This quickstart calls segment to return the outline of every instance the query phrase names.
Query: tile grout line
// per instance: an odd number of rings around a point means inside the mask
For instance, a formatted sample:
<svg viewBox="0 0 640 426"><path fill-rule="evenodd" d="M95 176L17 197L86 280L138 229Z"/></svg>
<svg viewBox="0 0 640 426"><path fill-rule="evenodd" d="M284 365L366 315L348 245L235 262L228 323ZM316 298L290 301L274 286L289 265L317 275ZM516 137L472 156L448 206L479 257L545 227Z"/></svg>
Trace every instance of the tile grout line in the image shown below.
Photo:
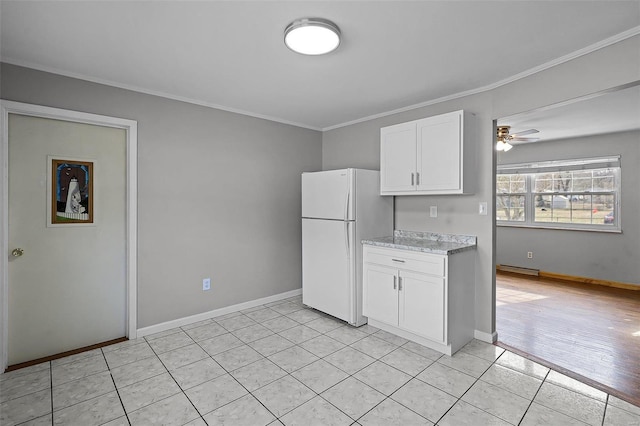
<svg viewBox="0 0 640 426"><path fill-rule="evenodd" d="M129 425L131 425L131 422L129 418L128 414L121 397L120 392L115 382L115 380L111 372L111 369L104 353L101 348L101 353L104 359L115 389L122 407L125 414L125 416Z"/></svg>
<svg viewBox="0 0 640 426"><path fill-rule="evenodd" d="M548 382L549 385L557 387L563 390L577 394L582 397L587 398L598 403L603 403L604 405L604 412L605 412L608 405L609 394L605 392L605 403L595 398L574 389L569 388L552 382ZM571 414L566 414L559 411L546 405L540 403L538 404L548 409L566 416L583 423L587 423L584 421L579 419ZM549 368L549 371L545 377L541 386L545 383L547 383L547 377L551 371L556 371ZM604 413L603 414L603 423L604 421Z"/></svg>
<svg viewBox="0 0 640 426"><path fill-rule="evenodd" d="M607 393L605 400L605 406L604 411L602 417L602 421L601 425L604 426L604 425L606 418L607 410L609 406L609 399L610 395Z"/></svg>
<svg viewBox="0 0 640 426"><path fill-rule="evenodd" d="M323 336L325 336L340 343L345 345L344 347L328 354L318 359L323 360L333 366L337 368L348 375L347 377L341 380L322 392L323 393L343 382L350 378L352 378L357 381L369 387L384 396L384 399L377 404L372 407L363 414L355 419L338 407L329 401L320 394L316 394L329 404L345 415L355 423L356 423L363 417L368 413L374 409L388 399L391 399L391 395L414 378L427 368L428 366L423 369L397 389L390 395L387 395L372 387L358 379L354 375L376 362L380 362L390 367L395 368L386 362L382 361L382 357L386 356L391 353L404 346L407 342L403 343L402 345L398 345L385 339L378 337L377 338L395 346L397 346L393 350L386 354L385 354L378 358L371 357L370 355L358 349L350 346L370 336L377 337L373 335L378 331L371 333L366 333L366 336L360 338L354 341L349 344L346 344L341 341L336 339L331 336L328 336L328 332L329 333L340 328L345 325L339 325L339 326L320 334ZM373 362L359 369L352 374L350 374L329 362L325 360L325 358L348 347L366 356L368 356L374 359ZM395 402L401 405L405 408L413 412L417 415L428 420L423 416L416 412L410 408L403 405L392 399ZM433 364L435 361L434 359L429 365ZM407 349L404 350L414 353ZM400 371L406 374L406 372L399 370ZM422 356L417 354L415 355ZM424 357L422 358L429 359ZM315 331L319 331L314 329Z"/></svg>
<svg viewBox="0 0 640 426"><path fill-rule="evenodd" d="M390 395L383 394L385 398L366 412L355 420L357 422L380 405L386 400L390 399L403 407L419 416L425 420L430 421L430 420L414 410L397 401L390 397L403 387L411 381L411 380L416 379L422 382L420 379L417 379L418 374L419 375L430 366L438 360L431 360L432 362L428 366L421 370L414 376L409 375L411 378L405 382L399 387L393 391ZM376 359L376 360L390 367L395 368L389 364L388 364L381 360L382 356L381 358ZM394 351L404 346L406 343L402 345L397 347ZM403 371L396 368L396 369L406 374L408 374ZM359 380L355 376L354 379ZM377 390L373 386L372 389ZM368 385L363 382L365 385L370 386ZM386 353L383 357L387 355ZM429 359L424 357L422 358ZM379 392L382 394L382 392L378 391ZM422 355L416 354L420 356Z"/></svg>
<svg viewBox="0 0 640 426"><path fill-rule="evenodd" d="M247 395L251 395L254 399L260 403L269 413L273 415L277 421L278 417L262 403L259 399L254 396L252 392L236 379L236 377L232 375L230 371L229 371L223 366L215 360L211 354L210 354L203 348L202 347L199 342L195 342L195 344L199 347L217 364L224 370L227 375L228 375L247 391ZM212 413L217 410L238 400L246 395L244 395L219 407L206 414L208 414ZM226 329L223 325L219 324L217 325L219 325L225 329L229 333L233 334L232 332ZM246 365L250 365L256 362L260 361L261 360L257 360L253 362ZM201 414L201 418L208 424L202 415ZM249 345L243 342L244 344L248 346ZM268 358L264 357L262 358L266 359ZM275 379L274 381L268 384L275 382ZM220 352L223 353L228 351L223 351L225 352ZM191 404L195 407L193 403ZM195 409L199 412L197 408ZM192 401L189 398L190 402ZM234 335L236 338L238 337ZM214 336L214 338L216 337L218 336ZM180 385L178 385L181 389ZM243 315L245 314L240 313ZM232 348L233 349L228 349L230 350L234 349ZM241 368L245 367L243 366L244 367L239 367ZM215 380L215 377L214 379L211 380ZM220 377L222 376L217 376ZM185 394L186 396L186 391ZM188 394L187 397L188 399Z"/></svg>
<svg viewBox="0 0 640 426"><path fill-rule="evenodd" d="M491 367L502 354L493 361L491 365L484 370L483 373L478 376L475 380L460 397L453 396L457 398L456 402L452 406L448 408L444 414L433 424L436 425L447 415L456 404L461 401L470 405L488 414L501 420L505 420L488 412L472 404L465 402L467 401L462 401L462 399L480 379ZM447 366L452 369L465 374L467 374L455 368ZM468 354L474 356L476 355ZM448 393L443 390L443 392ZM483 358L477 357L481 359Z"/></svg>
<svg viewBox="0 0 640 426"><path fill-rule="evenodd" d="M536 397L540 391L551 371L551 369L548 369L548 370L541 382L540 385L536 391L527 407L527 408L518 423L519 426L521 424L531 407L534 402Z"/></svg>
<svg viewBox="0 0 640 426"><path fill-rule="evenodd" d="M145 337L145 340L151 349L155 356L165 369L167 373L178 387L180 391L186 398L194 409L198 415L201 420L207 424L202 415L198 409L188 396L185 391L176 380L168 368L159 356L155 349L151 346ZM176 334L182 332L186 335L192 340L193 344L197 344L193 338L181 327L176 327L179 331L172 334ZM145 406L138 408L138 410L147 407L156 403L167 399L179 394L180 393L176 393L176 394L168 396ZM178 350L182 348L191 345L189 344L164 352L165 354L174 350ZM197 419L187 421L187 423L197 420ZM158 375L154 377L160 376Z"/></svg>
<svg viewBox="0 0 640 426"><path fill-rule="evenodd" d="M249 390L245 388L251 395L272 414L273 414L276 419L282 423L280 420L282 418L288 414L292 412L298 408L314 399L316 398L314 397L319 397L326 402L344 414L350 419L352 419L348 414L344 413L344 412L321 396L321 395L301 381L299 380L294 376L291 374L293 373L300 370L305 367L314 363L320 360L324 360L324 357L318 357L318 360L316 360L291 372L284 370L287 374L283 377L289 376L294 380L295 380L302 385L314 393L314 396L310 399L295 407L280 416L275 415L275 413L273 413L257 398L253 395L253 392L248 391ZM285 314L278 312L282 317L290 319L298 323L298 325L282 330L280 332L288 330L304 324L300 323L297 321L287 316L287 315L307 308L302 307L301 309ZM299 346L301 345L290 340L283 336L280 336L279 333L274 331L275 335L277 335L292 343L295 346L291 346L293 347L297 346L304 350L307 350ZM334 330L334 329L328 331L324 333L323 333L318 330L308 327L309 328L321 334L318 334L320 335L310 339L308 339L305 341L313 340L313 339L321 336L325 336L327 332ZM277 380L281 380L283 378L279 378L255 390L261 389L277 381ZM270 355L274 355L288 349L290 348L288 348L281 351L279 351ZM329 354L325 355L328 356L338 351L334 351ZM340 381L339 383L352 376L348 376L348 377ZM309 351L306 352L308 352L315 356L318 356ZM229 373L234 379L236 378L230 373ZM315 320L316 319L309 321L307 322L311 322ZM268 356L263 358L268 359ZM331 338L330 336L326 336L326 337ZM278 367L282 369L282 367L278 366ZM318 317L320 318L315 318L318 319L323 317ZM268 360L272 362L274 361ZM259 361L255 361L253 362L257 362ZM278 364L273 363L276 365ZM334 386L338 384L333 384L335 385ZM256 339L259 340L261 339ZM305 342L300 342L303 343ZM338 342L341 343L343 342Z"/></svg>
<svg viewBox="0 0 640 426"><path fill-rule="evenodd" d="M339 408L334 405L329 401L324 398L321 394L310 388L304 383L299 380L294 376L292 374L293 372L298 371L303 368L316 362L319 360L324 360L324 357L318 357L318 360L314 361L311 363L301 367L298 369L291 372L284 370L287 374L260 387L261 388L255 389L257 390L261 389L277 381L282 379L284 377L289 376L294 380L295 380L303 386L308 389L315 394L314 395L311 399L310 399L295 407L285 413L282 414L282 416L278 416L274 413L267 407L256 397L255 396L252 391L249 391L243 384L239 382L235 376L233 376L232 372L228 371L225 367L221 365L221 366L225 372L235 380L241 386L255 399L270 413L274 416L276 420L280 421L280 419L298 408L312 400L316 397L320 397L321 399L329 404L341 412L350 419L353 420L352 417L345 413ZM296 343L284 337L279 335L278 332L272 331L274 330L268 329L274 333L273 335L278 335L278 336L283 338L293 344L293 346L291 347L297 346L304 350L306 350L300 346ZM327 333L336 329L342 326L343 325L341 325L337 327L327 331L328 332L323 333L310 327L308 327L312 329L315 331L320 333L319 336L309 339L307 341L318 337L323 336ZM281 317L292 319L288 317L287 318L287 314L283 314L279 312L275 311L279 314L278 317L271 318L274 319ZM328 389L337 385L337 384L342 382L353 376L348 374L348 376L347 377L335 384ZM281 331L281 332L304 324L299 323L296 321L298 325L282 330ZM237 401L237 399L235 400L230 402L212 411L212 412L215 411L220 408L233 402ZM269 362L274 362L270 360L265 356L259 352L258 352L262 357L262 358L271 361ZM250 347L255 350L254 348L249 345L253 342L251 342L247 343L243 341L244 344ZM325 357L330 355L338 351L344 349L342 348L337 350L326 355ZM301 310L305 309L304 307L296 311L290 312L289 313L289 314ZM246 365L250 365L254 363L258 362L261 360L257 360L253 362ZM287 349L283 349L284 350L276 352L272 355L282 352ZM332 336L326 336L332 340L336 340L331 337ZM229 333L233 334L233 332L229 330ZM350 345L345 345L346 348ZM244 315L248 317L248 315L244 314L242 315ZM272 336L270 335L271 336L266 336L265 338ZM212 356L210 357L215 361ZM282 369L279 365L278 368ZM256 341L258 340L262 340L260 339L256 339ZM244 368L245 366L241 367L239 368ZM341 344L342 342L337 341ZM316 356L318 355L311 353ZM221 325L223 328L225 327ZM203 350L205 349L201 347ZM294 321L296 320L291 319ZM328 364L332 365L331 363ZM198 344L198 342L195 343ZM312 321L307 321L310 322ZM305 342L300 342L303 343ZM228 349L231 350L233 349Z"/></svg>
<svg viewBox="0 0 640 426"><path fill-rule="evenodd" d="M325 358L335 353L348 347L367 356L371 356L351 346L353 344L370 336L373 336L378 331L371 333L367 333L366 336L362 337L361 338L354 341L350 344L346 344L328 335L330 332L347 325L340 324L338 326L324 332L322 332L318 330L311 327L307 327L321 334L318 334L320 335L313 338L306 340L312 340L318 337L322 336L326 336L326 337L339 343L344 345L344 347L325 355L324 357L319 357L318 360L314 361L310 364L303 366L296 370L292 372L287 372L288 377L289 376L311 390L315 395L314 397L300 405L295 407L286 413L279 417L274 415L278 421L279 420L284 416L288 414L303 405L307 403L316 397L316 396L321 398L321 399L329 404L335 408L349 418L355 422L357 422L357 419L353 419L353 418L338 407L337 407L325 398L319 393L316 392L303 383L294 376L293 377L292 373L306 367L308 365L310 365L319 360L325 360L325 362L327 362ZM360 381L351 374L337 367L329 362L330 365L337 368L347 374L347 377L341 380L333 385L329 388L323 391L324 392L338 385L338 384L343 382L349 378L352 378L362 383L361 381ZM402 347L402 346L408 342L406 342L401 345L397 345L396 343L390 342L384 339L380 339L382 340L395 346L397 346L393 350L388 353L390 353ZM297 343L291 341L282 336L281 336L276 332L270 329L272 331L277 335L292 343L295 346L297 346L304 350L307 350L301 346ZM381 402L377 404L369 410L366 412L370 411L381 403L385 400L391 397L386 395L385 395L373 388L371 389L373 389L385 396L385 398ZM307 325L306 324L315 320L316 319L309 321L305 323L298 323L298 325L289 328L284 330L282 330L279 332L285 331L291 328L298 327L296 326L302 325L306 326ZM279 312L278 311L279 315L280 316L291 319L291 318L286 315L293 313L298 311L294 311L295 312L290 312L287 314L283 314ZM374 362L379 361L387 365L385 362L380 360L380 358L374 358ZM263 385L261 388L275 382L276 381L281 379L281 378L273 381L268 384ZM361 369L357 370L355 374L370 365L369 363L368 365L361 368ZM320 317L315 319L327 318L329 317L321 316ZM235 377L229 372L227 373L230 375L235 379ZM253 393L249 391L245 388L249 393L253 396ZM242 342L246 345L247 345L251 347L248 343ZM298 310L309 309L302 307L302 308ZM366 415L366 413L359 417L358 418L358 419L365 415ZM269 412L271 412L266 406L265 407ZM417 373L420 374L424 369ZM370 386L365 383L363 383L364 385L368 386ZM311 352L311 353L316 356L318 355ZM414 411L406 407L404 407L412 411ZM269 358L262 356L266 359L268 359ZM263 406L262 402L258 400ZM230 331L231 335L232 334L234 333ZM385 356L389 354L386 354L382 356ZM278 318L277 316L273 319ZM280 352L275 352L278 353L283 351L278 351ZM247 315L245 314L245 316L249 316ZM255 361L253 362L257 362L259 361ZM435 362L434 360L432 363ZM252 364L251 362L249 365ZM415 414L419 415L418 413ZM315 312L315 310L312 311ZM241 382L240 385L242 385ZM332 319L334 318L329 318ZM379 338L381 337L376 337ZM259 340L261 339L256 339ZM305 342L300 342L303 343ZM426 366L425 369L427 368ZM411 380L410 378L409 381Z"/></svg>

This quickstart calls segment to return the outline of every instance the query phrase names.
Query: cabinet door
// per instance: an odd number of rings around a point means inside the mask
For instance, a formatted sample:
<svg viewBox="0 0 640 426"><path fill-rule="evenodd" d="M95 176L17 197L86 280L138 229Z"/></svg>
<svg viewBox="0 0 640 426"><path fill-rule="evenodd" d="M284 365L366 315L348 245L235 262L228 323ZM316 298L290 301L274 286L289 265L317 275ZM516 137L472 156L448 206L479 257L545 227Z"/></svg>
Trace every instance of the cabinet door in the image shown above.
<svg viewBox="0 0 640 426"><path fill-rule="evenodd" d="M397 326L398 322L398 301L396 269L365 263L364 265L363 288L363 314L368 317L391 325Z"/></svg>
<svg viewBox="0 0 640 426"><path fill-rule="evenodd" d="M445 343L445 321L444 278L433 277L426 275L401 271L400 276L401 280L399 294L399 327L438 342Z"/></svg>
<svg viewBox="0 0 640 426"><path fill-rule="evenodd" d="M462 112L458 111L424 119L417 121L417 170L419 174L417 191L431 191L443 193L462 192L462 171L461 167L462 143L461 133L462 117Z"/></svg>
<svg viewBox="0 0 640 426"><path fill-rule="evenodd" d="M383 195L386 192L398 192L415 191L416 151L416 122L411 122L383 128L381 130L381 155L380 190Z"/></svg>

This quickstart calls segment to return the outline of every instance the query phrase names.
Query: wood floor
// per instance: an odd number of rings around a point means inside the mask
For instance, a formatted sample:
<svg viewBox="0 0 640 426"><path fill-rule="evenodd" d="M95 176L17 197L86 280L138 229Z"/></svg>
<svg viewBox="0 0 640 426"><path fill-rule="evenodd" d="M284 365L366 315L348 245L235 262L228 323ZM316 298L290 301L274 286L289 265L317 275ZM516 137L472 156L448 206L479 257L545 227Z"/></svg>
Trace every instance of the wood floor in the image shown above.
<svg viewBox="0 0 640 426"><path fill-rule="evenodd" d="M640 292L595 285L565 282L549 279L499 272L496 278L496 324L499 345L553 368L636 405L640 405Z"/></svg>

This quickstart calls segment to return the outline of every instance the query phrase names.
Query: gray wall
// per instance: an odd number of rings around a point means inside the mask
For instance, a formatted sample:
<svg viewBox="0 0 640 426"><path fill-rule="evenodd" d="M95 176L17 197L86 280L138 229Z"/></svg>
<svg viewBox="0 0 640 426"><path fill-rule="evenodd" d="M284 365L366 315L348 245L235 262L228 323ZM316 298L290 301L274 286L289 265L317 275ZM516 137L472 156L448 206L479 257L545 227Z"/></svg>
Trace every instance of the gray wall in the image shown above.
<svg viewBox="0 0 640 426"><path fill-rule="evenodd" d="M640 163L640 131L635 131L541 143L520 145L506 153L498 155L498 164L561 159L582 158L612 155L621 155L621 218L622 233L610 233L522 228L502 226L497 227L496 240L496 263L531 268L563 274L630 283L640 283L640 265L637 261L640 247L640 225L637 212L640 211L640 174L636 166ZM527 259L526 251L532 251L534 255L533 259Z"/></svg>
<svg viewBox="0 0 640 426"><path fill-rule="evenodd" d="M620 85L640 79L640 37L637 36L487 92L325 132L316 132L8 65L3 65L0 92L1 98L134 119L139 122L139 327L145 326L300 287L299 173L306 170L346 167L379 168L379 127L459 109L469 110L478 116L478 188L475 195L396 197L396 228L478 235L478 253L476 268L476 329L486 333L495 331L495 300L494 201L495 161L493 120ZM213 276L213 291L204 294L200 289L202 277ZM476 215L479 201L489 202L488 216ZM439 217L431 220L427 212L430 205L438 205ZM188 168L175 166L182 159L188 160ZM623 226L631 226L633 219L628 217Z"/></svg>
<svg viewBox="0 0 640 426"><path fill-rule="evenodd" d="M300 173L321 169L322 133L296 127L19 67L2 63L0 95L4 99L138 120L138 243L138 324L140 328L238 303L301 288ZM202 279L211 276L212 290L202 292Z"/></svg>
<svg viewBox="0 0 640 426"><path fill-rule="evenodd" d="M348 166L379 168L379 131L380 127L460 109L464 109L476 114L478 118L477 141L478 145L477 170L478 181L476 194L467 196L411 196L395 197L396 229L418 230L476 235L478 239L478 255L476 265L476 329L485 333L492 333L495 329L495 252L494 248L495 206L494 190L495 180L495 161L493 120L635 81L640 79L640 37L636 36L557 66L486 92L324 132L323 137L323 169L331 169ZM489 203L489 215L478 216L478 204L481 200ZM429 218L428 209L430 205L438 205L438 218ZM625 226L638 227L637 216L626 219ZM631 251L637 256L639 251L637 246Z"/></svg>

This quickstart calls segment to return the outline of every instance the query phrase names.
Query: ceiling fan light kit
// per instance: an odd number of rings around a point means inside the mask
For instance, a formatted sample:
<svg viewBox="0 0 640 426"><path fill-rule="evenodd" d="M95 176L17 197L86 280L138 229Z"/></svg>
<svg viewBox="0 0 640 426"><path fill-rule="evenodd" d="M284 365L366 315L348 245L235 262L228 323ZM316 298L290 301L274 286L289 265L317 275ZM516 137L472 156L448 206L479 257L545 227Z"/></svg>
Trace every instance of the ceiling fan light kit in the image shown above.
<svg viewBox="0 0 640 426"><path fill-rule="evenodd" d="M329 53L337 49L340 44L341 33L337 25L331 21L321 18L301 18L290 23L286 28L284 34L284 42L287 47L295 52L306 55L321 55Z"/></svg>
<svg viewBox="0 0 640 426"><path fill-rule="evenodd" d="M520 136L536 133L540 132L535 129L531 129L524 131L518 132L513 134L509 134L510 126L497 126L497 137L496 150L507 152L514 146L509 143L510 141L527 142L534 142L540 139L538 138L524 138Z"/></svg>
<svg viewBox="0 0 640 426"><path fill-rule="evenodd" d="M513 146L507 142L506 142L502 140L498 140L497 144L496 145L496 150L506 152L510 150Z"/></svg>

